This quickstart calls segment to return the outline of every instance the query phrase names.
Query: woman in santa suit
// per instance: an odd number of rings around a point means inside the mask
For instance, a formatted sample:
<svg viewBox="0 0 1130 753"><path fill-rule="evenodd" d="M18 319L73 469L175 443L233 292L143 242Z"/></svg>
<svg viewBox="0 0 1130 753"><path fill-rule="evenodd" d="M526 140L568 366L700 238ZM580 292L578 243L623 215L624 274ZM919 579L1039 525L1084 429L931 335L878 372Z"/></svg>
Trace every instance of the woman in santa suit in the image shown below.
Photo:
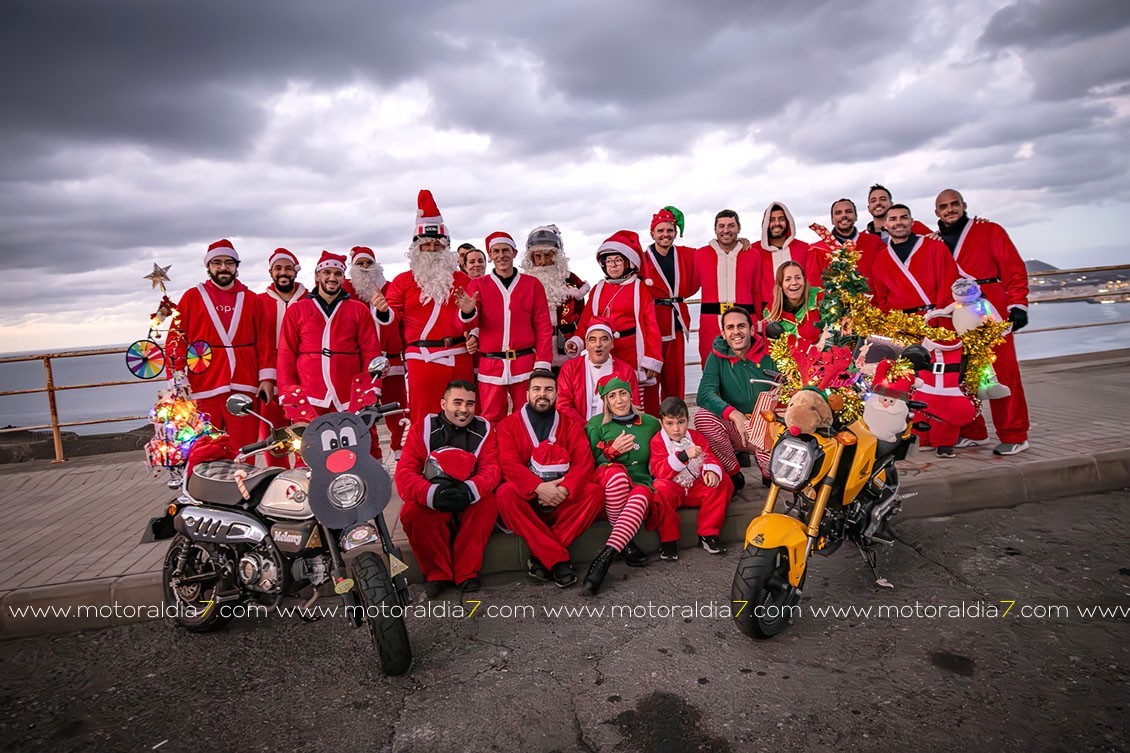
<svg viewBox="0 0 1130 753"><path fill-rule="evenodd" d="M819 302L822 297L822 289L807 285L804 269L797 262L788 261L778 267L770 306L764 310L763 317L768 324L766 330L770 338L782 334L798 338L813 345L820 339L822 332L819 308Z"/></svg>
<svg viewBox="0 0 1130 753"><path fill-rule="evenodd" d="M606 277L593 287L580 320L579 331L586 331L591 320L595 317L601 318L610 324L613 330L613 356L629 365L636 371L641 388L655 383L663 366L661 338L652 295L638 277L642 253L638 235L633 231L619 230L598 247L597 259ZM569 357L577 355L585 346L580 337L574 336L565 344Z"/></svg>

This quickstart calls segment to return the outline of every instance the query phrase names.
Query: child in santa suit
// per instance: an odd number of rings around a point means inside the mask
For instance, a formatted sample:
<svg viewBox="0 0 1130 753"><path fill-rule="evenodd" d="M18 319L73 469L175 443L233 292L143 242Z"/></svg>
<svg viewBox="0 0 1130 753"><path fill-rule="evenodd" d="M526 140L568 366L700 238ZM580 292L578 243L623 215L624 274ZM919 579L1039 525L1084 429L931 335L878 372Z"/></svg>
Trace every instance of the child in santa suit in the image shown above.
<svg viewBox="0 0 1130 753"><path fill-rule="evenodd" d="M632 405L631 388L627 382L615 376L606 376L597 385L605 405L604 413L589 420L586 430L597 466L595 479L605 492L605 512L612 526L612 531L604 547L591 564L583 582L582 594L593 595L598 591L617 553L631 566L641 566L647 562L647 556L631 541L647 514L652 495L649 463L651 438L661 429L657 419L637 411Z"/></svg>
<svg viewBox="0 0 1130 753"><path fill-rule="evenodd" d="M733 483L711 451L705 437L699 432L688 429L689 415L686 403L678 397L668 397L662 401L659 409L661 429L651 440L649 462L654 492L653 504L658 510L661 560L678 560L679 518L677 511L679 507L699 507L697 526L700 545L711 554L723 554L727 549L718 539L728 503L733 495Z"/></svg>
<svg viewBox="0 0 1130 753"><path fill-rule="evenodd" d="M917 432L923 445L936 447L937 457L951 458L955 456L954 446L958 441L961 427L973 420L977 414L976 406L961 388L962 374L962 342L958 339L940 343L925 338L923 345L930 355L931 368L919 371L918 375L922 382L914 394L914 398L928 405L917 415L931 425L927 432Z"/></svg>

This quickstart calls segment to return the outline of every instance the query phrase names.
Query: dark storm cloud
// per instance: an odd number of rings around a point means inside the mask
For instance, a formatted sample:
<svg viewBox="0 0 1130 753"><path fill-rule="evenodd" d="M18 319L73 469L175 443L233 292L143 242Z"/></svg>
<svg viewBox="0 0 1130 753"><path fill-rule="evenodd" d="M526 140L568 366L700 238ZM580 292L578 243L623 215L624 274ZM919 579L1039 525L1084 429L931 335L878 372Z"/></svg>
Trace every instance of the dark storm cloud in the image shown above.
<svg viewBox="0 0 1130 753"><path fill-rule="evenodd" d="M1056 46L1104 35L1130 25L1130 6L1123 0L1075 0L1069 3L1058 0L1022 0L998 10L988 22L979 42L985 48L1015 47L1033 49Z"/></svg>

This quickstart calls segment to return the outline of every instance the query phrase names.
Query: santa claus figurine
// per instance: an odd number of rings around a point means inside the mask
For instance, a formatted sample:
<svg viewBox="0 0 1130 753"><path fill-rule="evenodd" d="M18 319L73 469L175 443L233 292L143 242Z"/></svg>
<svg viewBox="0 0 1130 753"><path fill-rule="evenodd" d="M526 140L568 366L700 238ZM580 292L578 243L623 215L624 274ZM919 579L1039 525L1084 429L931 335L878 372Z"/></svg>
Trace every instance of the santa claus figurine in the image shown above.
<svg viewBox="0 0 1130 753"><path fill-rule="evenodd" d="M863 420L867 427L878 440L892 443L897 441L907 427L909 408L907 402L914 384L912 371L900 375L897 368L892 370L895 361L883 360L877 364L870 395L864 403Z"/></svg>
<svg viewBox="0 0 1130 753"><path fill-rule="evenodd" d="M922 384L915 392L915 399L926 403L926 407L919 415L931 425L927 432L918 432L922 447L934 446L938 456L948 458L955 457L954 446L959 438L960 428L974 419L978 411L970 397L961 389L962 373L962 342L957 339L941 342L926 339L922 342L930 357L930 367L917 372Z"/></svg>

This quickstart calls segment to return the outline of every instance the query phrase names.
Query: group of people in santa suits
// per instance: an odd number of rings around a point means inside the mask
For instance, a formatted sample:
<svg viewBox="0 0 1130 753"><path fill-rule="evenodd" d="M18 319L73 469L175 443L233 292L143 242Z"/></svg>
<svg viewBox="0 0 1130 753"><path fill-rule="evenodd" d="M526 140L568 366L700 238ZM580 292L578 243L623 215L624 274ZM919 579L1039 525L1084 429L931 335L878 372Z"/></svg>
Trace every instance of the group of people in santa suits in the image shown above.
<svg viewBox="0 0 1130 753"><path fill-rule="evenodd" d="M560 231L548 224L530 232L520 264L518 244L510 234L496 231L485 238L486 253L468 247L460 259L430 191L420 191L408 270L387 281L372 249L356 245L348 257L324 251L315 268L316 287L309 291L295 280L300 264L289 250L278 248L268 260L272 283L265 293L253 294L237 279L239 255L226 239L210 245L204 257L209 279L184 293L172 356L201 340L213 346L213 366L187 378L202 410L239 445L257 439L258 422L226 414L221 405L230 391L257 395L269 417L305 421L328 411L347 409L356 393L368 390L407 405L407 420L389 422L394 453L404 452L395 470L404 526L432 595L450 584L475 590L483 549L497 517L531 545L530 573L566 586L576 580L566 547L601 513L613 524L607 546L586 574L584 590L595 593L615 555L634 565L647 561L631 539L642 524L660 532L662 557L677 558L678 506L700 506L698 539L709 552L723 551L717 536L730 497L743 480L737 458L747 451L753 392L689 416L684 401L686 345L694 325L687 300L699 294L699 356L721 386L747 361L757 368L767 356L763 335L786 334L815 342L822 330L817 303L832 248L798 240L792 215L783 202L772 202L763 213L760 240L745 241L737 212L723 209L715 218L714 239L698 249L674 243L684 230L682 212L671 206L654 213L646 250L635 232L621 229L602 242L595 253L604 277L590 286L570 271ZM867 201L873 220L859 232L854 202L841 198L831 206L832 233L838 242L854 241L877 307L922 314L953 302L949 287L959 275L976 279L987 297L1018 329L1026 324L1027 283L1024 265L1004 230L992 222L970 219L956 190L938 194L938 231L917 223L883 186L873 186ZM997 351L997 378L1012 389L1011 397L991 403L1002 455L1027 449L1027 415L1011 335ZM373 357L384 354L392 366L376 385L358 379ZM961 427L962 443L988 438L983 419ZM747 346L740 353L723 334L744 327ZM494 263L489 274L476 267L477 253ZM744 317L724 316L737 307Z"/></svg>

